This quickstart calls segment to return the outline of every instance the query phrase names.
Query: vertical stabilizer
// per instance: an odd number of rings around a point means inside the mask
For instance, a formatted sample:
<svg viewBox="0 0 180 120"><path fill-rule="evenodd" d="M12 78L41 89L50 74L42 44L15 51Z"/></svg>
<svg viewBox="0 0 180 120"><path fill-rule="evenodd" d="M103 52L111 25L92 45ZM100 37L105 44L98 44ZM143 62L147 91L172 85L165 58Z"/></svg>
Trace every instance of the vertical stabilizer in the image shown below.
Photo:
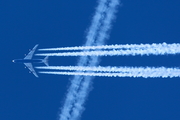
<svg viewBox="0 0 180 120"><path fill-rule="evenodd" d="M48 61L49 56L47 56L43 59L43 63L47 66L49 66Z"/></svg>

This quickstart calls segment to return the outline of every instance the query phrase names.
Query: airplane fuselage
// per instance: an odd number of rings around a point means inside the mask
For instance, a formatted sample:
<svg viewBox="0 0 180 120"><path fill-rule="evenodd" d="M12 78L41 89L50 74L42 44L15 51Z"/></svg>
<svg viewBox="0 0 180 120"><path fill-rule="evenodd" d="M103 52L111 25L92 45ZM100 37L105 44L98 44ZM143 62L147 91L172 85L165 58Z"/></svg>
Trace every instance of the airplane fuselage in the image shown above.
<svg viewBox="0 0 180 120"><path fill-rule="evenodd" d="M38 44L34 46L34 47L28 54L24 59L16 59L11 62L18 63L22 63L28 68L31 73L32 73L37 77L39 76L37 75L35 70L34 69L32 64L35 63L43 63L48 66L48 56L47 56L43 59L32 59L33 56L35 51L38 46Z"/></svg>
<svg viewBox="0 0 180 120"><path fill-rule="evenodd" d="M43 59L16 59L12 61L15 63L42 63L43 61Z"/></svg>

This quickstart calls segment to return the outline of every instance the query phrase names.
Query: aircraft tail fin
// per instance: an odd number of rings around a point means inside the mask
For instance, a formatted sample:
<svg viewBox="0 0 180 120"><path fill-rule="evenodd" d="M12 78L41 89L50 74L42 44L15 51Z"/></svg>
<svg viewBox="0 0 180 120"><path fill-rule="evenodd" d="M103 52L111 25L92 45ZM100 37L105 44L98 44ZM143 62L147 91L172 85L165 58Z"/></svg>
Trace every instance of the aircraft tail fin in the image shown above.
<svg viewBox="0 0 180 120"><path fill-rule="evenodd" d="M49 66L48 61L49 56L47 56L43 59L43 63L47 66Z"/></svg>

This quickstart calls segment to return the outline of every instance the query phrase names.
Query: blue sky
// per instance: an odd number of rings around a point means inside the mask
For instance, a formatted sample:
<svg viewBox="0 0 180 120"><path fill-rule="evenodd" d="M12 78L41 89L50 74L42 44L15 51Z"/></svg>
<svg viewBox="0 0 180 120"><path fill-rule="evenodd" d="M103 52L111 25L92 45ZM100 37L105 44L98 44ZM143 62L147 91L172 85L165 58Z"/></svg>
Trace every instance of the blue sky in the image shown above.
<svg viewBox="0 0 180 120"><path fill-rule="evenodd" d="M46 75L42 75L37 79L25 69L23 65L11 63L12 59L18 58L22 58L29 52L28 50L33 48L35 44L39 44L39 48L71 46L77 46L85 44L85 37L98 1L87 0L83 1L66 1L58 0L50 1L44 0L43 2L39 0L33 1L26 1L20 0L16 1L10 0L0 1L0 16L1 14L0 25L1 63L0 106L0 120L7 120L11 119L18 120L40 120L53 120L57 119L59 109L63 104L71 76ZM92 90L89 95L85 104L85 110L82 115L81 119L91 120L94 119L112 120L116 119L129 120L150 120L155 119L180 120L180 95L179 78L168 78L164 79L160 78L149 79L139 78L114 78L96 77L93 81ZM179 43L180 37L180 7L180 1L174 0L160 0L154 1L148 0L144 1L140 0L133 1L127 0L122 0L122 6L118 8L117 17L110 32L110 37L105 44L160 43L164 42L171 43ZM116 57L102 57L100 65L105 66L154 66L179 67L180 55L166 55L164 56L139 56L133 57L129 56L124 57L120 56ZM50 65L76 65L77 57L50 57ZM39 64L34 65L39 67Z"/></svg>

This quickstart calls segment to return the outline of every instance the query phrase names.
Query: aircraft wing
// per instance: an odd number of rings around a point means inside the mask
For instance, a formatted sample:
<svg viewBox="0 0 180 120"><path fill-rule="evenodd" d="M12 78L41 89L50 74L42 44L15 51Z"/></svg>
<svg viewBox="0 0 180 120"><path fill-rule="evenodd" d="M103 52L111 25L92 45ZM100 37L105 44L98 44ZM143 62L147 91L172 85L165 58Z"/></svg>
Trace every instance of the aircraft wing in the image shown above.
<svg viewBox="0 0 180 120"><path fill-rule="evenodd" d="M35 71L31 63L24 63L31 72L37 77L38 77L38 76Z"/></svg>
<svg viewBox="0 0 180 120"><path fill-rule="evenodd" d="M36 45L35 46L28 54L24 59L32 59L32 55L33 56L35 51L38 46L38 44Z"/></svg>

